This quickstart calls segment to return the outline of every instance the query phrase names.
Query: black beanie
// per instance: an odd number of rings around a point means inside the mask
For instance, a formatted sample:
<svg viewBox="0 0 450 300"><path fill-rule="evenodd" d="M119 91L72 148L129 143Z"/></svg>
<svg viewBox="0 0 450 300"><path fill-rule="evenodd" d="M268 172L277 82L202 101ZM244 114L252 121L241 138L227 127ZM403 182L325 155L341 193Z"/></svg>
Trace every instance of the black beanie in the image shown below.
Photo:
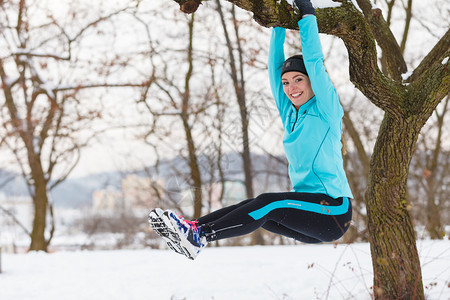
<svg viewBox="0 0 450 300"><path fill-rule="evenodd" d="M285 73L287 72L294 71L300 72L308 76L304 63L302 55L294 55L285 60L282 67L281 72L281 76Z"/></svg>

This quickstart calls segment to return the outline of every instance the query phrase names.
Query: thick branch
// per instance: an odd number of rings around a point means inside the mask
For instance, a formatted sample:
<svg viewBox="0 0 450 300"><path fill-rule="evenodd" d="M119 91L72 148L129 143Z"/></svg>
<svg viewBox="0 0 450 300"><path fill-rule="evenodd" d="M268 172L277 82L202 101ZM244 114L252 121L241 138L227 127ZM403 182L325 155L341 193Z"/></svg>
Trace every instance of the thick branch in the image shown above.
<svg viewBox="0 0 450 300"><path fill-rule="evenodd" d="M6 106L7 106L12 121L15 126L16 127L20 127L20 125L21 119L20 121L17 115L17 109L14 103L14 99L12 93L10 85L8 83L8 77L4 68L2 59L1 61L0 59L0 78L2 82L2 89L4 94Z"/></svg>
<svg viewBox="0 0 450 300"><path fill-rule="evenodd" d="M408 86L409 93L411 94L410 101L406 105L410 114L419 114L421 118L420 120L423 125L444 97L449 95L450 87L450 75L449 70L450 64L448 60L450 56L450 49L447 44L447 50L444 54L437 58L432 65L428 66L428 68Z"/></svg>
<svg viewBox="0 0 450 300"><path fill-rule="evenodd" d="M445 34L418 66L408 80L409 83L408 90L411 96L406 104L409 114L415 114L420 113L420 119L418 120L424 124L437 106L444 97L449 95L450 85L449 63L450 51L450 29Z"/></svg>
<svg viewBox="0 0 450 300"><path fill-rule="evenodd" d="M342 6L334 9L323 9L318 12L318 20L320 32L334 35L342 39L347 49L349 56L349 67L350 79L355 86L373 103L396 119L401 119L403 114L401 106L401 100L406 94L406 89L398 82L392 80L384 75L378 68L376 47L373 35L365 19L350 1L343 1Z"/></svg>
<svg viewBox="0 0 450 300"><path fill-rule="evenodd" d="M388 70L392 78L400 82L402 81L401 75L407 71L406 64L403 57L402 52L390 29L388 24L383 17L380 9L373 9L372 4L367 0L356 0L360 8L361 8L373 34L378 44L382 50L386 61Z"/></svg>
<svg viewBox="0 0 450 300"><path fill-rule="evenodd" d="M231 3L232 3L241 8L248 11L253 12L255 21L265 27L273 27L278 26L290 29L297 29L297 22L301 16L297 15L294 15L294 11L291 5L285 0L278 1L276 0L226 0ZM196 11L198 7L204 0L173 0L180 5L180 10L186 13L191 13Z"/></svg>
<svg viewBox="0 0 450 300"><path fill-rule="evenodd" d="M422 61L419 65L413 72L413 73L407 81L412 82L416 80L420 77L426 76L425 74L432 64L439 63L445 58L445 54L450 48L450 29L446 33L434 47ZM448 58L448 53L447 56Z"/></svg>

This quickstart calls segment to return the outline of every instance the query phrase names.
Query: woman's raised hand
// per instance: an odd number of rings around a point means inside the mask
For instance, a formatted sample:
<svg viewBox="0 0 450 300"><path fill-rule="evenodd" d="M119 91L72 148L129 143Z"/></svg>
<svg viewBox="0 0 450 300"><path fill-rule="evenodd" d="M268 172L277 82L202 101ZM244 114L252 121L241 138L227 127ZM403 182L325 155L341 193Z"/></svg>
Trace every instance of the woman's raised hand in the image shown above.
<svg viewBox="0 0 450 300"><path fill-rule="evenodd" d="M301 15L302 19L305 15L315 15L315 10L310 1L311 0L294 0L295 3L298 8L299 8Z"/></svg>

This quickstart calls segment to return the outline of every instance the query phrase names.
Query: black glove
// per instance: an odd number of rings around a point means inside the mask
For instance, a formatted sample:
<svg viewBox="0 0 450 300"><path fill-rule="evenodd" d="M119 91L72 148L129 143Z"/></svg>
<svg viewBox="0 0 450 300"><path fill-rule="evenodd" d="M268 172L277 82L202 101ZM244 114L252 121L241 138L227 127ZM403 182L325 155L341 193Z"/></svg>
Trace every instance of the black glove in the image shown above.
<svg viewBox="0 0 450 300"><path fill-rule="evenodd" d="M304 16L305 15L315 15L315 10L312 5L310 1L311 0L293 0L300 11L302 19Z"/></svg>

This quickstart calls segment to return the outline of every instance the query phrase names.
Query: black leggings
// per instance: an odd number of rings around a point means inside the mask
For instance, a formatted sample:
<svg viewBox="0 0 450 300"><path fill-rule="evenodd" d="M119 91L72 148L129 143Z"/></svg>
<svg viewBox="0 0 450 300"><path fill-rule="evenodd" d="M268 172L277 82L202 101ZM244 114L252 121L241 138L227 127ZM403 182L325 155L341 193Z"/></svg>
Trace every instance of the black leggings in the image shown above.
<svg viewBox="0 0 450 300"><path fill-rule="evenodd" d="M346 231L350 225L352 214L351 200L345 197L335 199L323 194L287 192L283 193L268 193L262 194L255 198L246 200L234 205L223 208L197 219L198 225L203 227L207 235L208 241L212 241L239 236L250 233L261 227L269 231L286 236L305 243L331 242L340 238Z"/></svg>

